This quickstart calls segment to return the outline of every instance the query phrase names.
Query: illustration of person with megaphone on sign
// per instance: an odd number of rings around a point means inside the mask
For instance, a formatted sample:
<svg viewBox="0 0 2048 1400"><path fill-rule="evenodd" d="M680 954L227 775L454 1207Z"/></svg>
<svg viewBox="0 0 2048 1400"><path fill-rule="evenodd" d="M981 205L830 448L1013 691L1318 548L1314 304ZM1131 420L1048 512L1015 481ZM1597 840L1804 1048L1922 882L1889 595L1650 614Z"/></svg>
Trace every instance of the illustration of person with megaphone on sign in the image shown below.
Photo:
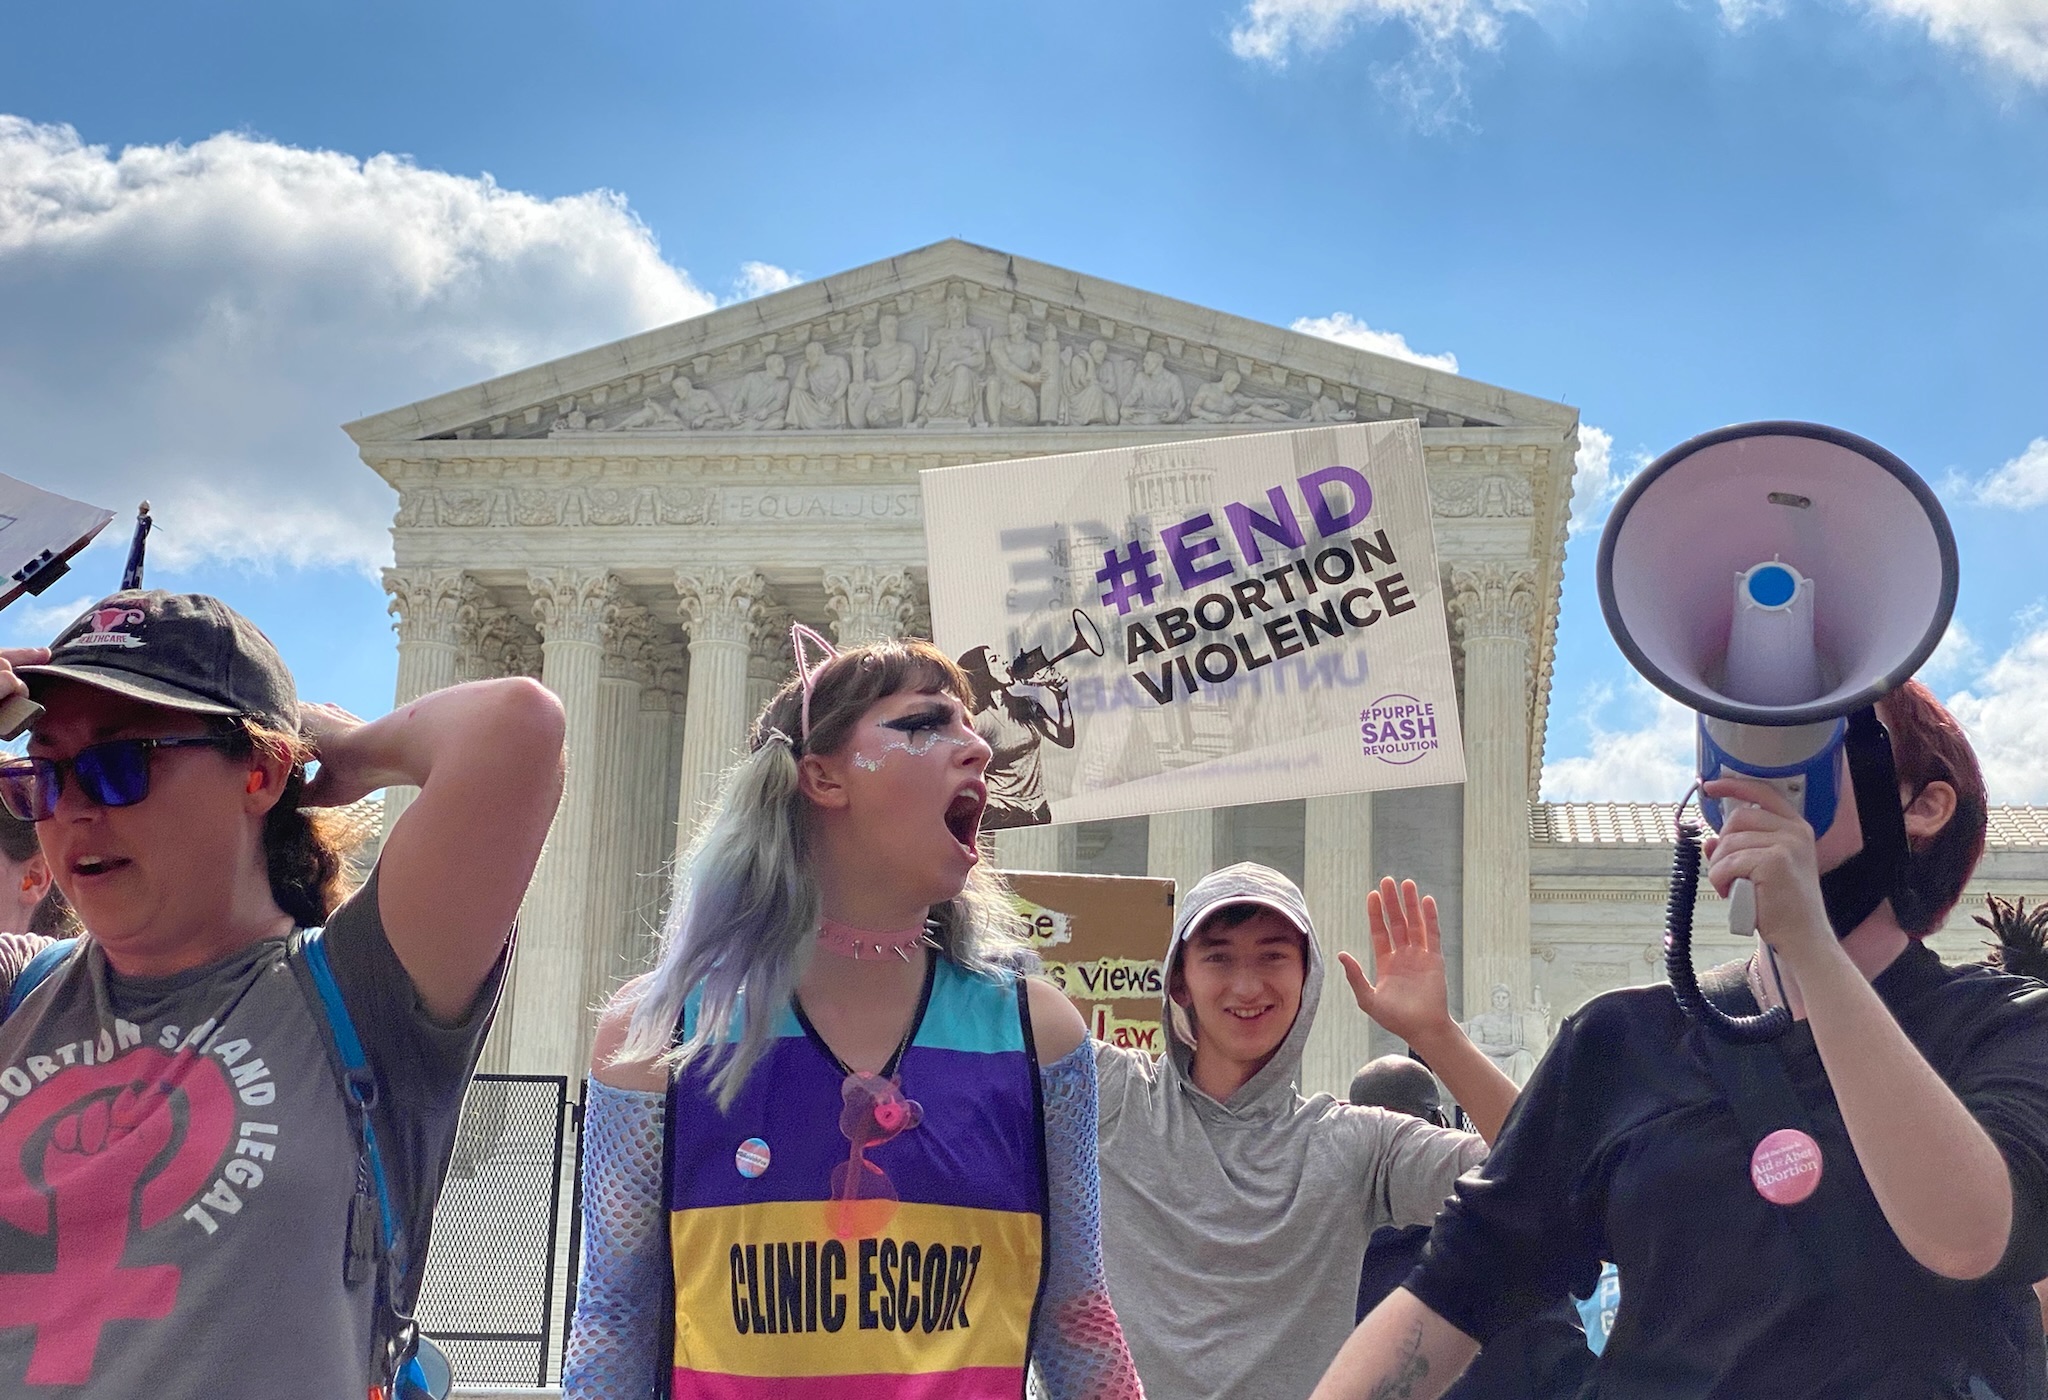
<svg viewBox="0 0 2048 1400"><path fill-rule="evenodd" d="M1652 682L1700 714L1701 808L1719 833L1701 846L1690 822L1679 825L1668 937L1670 983L1597 996L1567 1020L1533 1074L1488 1161L1460 1181L1414 1274L1361 1323L1315 1392L1316 1400L1438 1396L1490 1337L1568 1292L1584 1297L1609 1259L1623 1278L1620 1310L1583 1397L1966 1397L2005 1400L2044 1396L2042 1329L2030 1284L2048 1274L2048 989L1980 967L1946 967L1923 942L1953 908L1983 851L1988 807L1979 765L1958 723L1911 674L1940 641L1954 604L1957 575L1953 536L1932 491L1896 457L1862 438L1810 424L1767 423L1717 430L1651 463L1616 506L1601 545L1599 584L1606 617L1629 660ZM1690 918L1702 862L1738 936L1755 939L1748 958L1695 976L1690 963Z"/></svg>
<svg viewBox="0 0 2048 1400"><path fill-rule="evenodd" d="M1066 680L1057 663L1081 651L1100 657L1105 650L1099 629L1082 609L1072 610L1073 642L1057 655L1049 656L1043 646L1030 647L1005 664L990 647L977 647L959 656L958 664L969 682L971 719L975 731L989 744L993 754L985 772L990 797L982 824L985 831L1050 823L1050 807L1044 792L1040 746L1047 742L1070 750L1078 740Z"/></svg>

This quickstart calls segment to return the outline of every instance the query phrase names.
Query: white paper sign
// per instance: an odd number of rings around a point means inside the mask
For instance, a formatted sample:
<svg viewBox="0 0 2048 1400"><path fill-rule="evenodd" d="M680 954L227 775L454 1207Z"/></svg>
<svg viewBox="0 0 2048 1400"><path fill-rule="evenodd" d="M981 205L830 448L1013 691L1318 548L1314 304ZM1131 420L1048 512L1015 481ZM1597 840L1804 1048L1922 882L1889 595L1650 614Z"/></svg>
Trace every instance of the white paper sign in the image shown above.
<svg viewBox="0 0 2048 1400"><path fill-rule="evenodd" d="M0 608L5 606L26 591L37 592L63 573L62 563L89 542L113 517L112 512L41 489L0 474Z"/></svg>
<svg viewBox="0 0 2048 1400"><path fill-rule="evenodd" d="M1418 424L1401 421L1333 426L931 470L922 472L934 638L960 661L974 689L975 727L991 743L989 827L1077 821L1464 781L1463 752Z"/></svg>

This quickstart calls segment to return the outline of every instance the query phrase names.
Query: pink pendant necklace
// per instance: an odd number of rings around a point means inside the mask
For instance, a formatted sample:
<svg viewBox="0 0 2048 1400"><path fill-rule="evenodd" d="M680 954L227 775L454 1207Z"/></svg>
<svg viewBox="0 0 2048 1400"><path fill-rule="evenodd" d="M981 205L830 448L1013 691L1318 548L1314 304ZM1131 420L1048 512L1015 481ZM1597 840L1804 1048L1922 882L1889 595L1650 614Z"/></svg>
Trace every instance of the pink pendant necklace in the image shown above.
<svg viewBox="0 0 2048 1400"><path fill-rule="evenodd" d="M923 924L900 932L886 933L861 929L827 918L821 918L818 936L820 949L838 956L855 959L874 959L894 955L906 962L910 961L911 952L921 945L934 946Z"/></svg>

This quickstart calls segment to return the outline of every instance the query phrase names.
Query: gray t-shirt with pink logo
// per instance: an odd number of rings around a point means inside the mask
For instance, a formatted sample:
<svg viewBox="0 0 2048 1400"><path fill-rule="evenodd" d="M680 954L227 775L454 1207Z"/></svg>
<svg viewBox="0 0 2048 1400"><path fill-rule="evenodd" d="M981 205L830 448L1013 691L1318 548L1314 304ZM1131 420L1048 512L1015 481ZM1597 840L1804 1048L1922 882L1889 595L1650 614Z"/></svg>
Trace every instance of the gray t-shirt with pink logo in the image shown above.
<svg viewBox="0 0 2048 1400"><path fill-rule="evenodd" d="M368 1382L373 1315L371 1282L344 1283L346 1230L358 1152L327 1036L285 940L267 940L207 966L159 981L121 978L89 940L0 1027L0 1395L72 1400L161 1396L171 1400L362 1400ZM378 1141L407 1236L422 1249L468 1081L498 990L494 977L460 1025L441 1026L422 1008L380 925L375 877L331 918L325 938L336 979L380 1082ZM12 982L12 959L0 955L0 981Z"/></svg>

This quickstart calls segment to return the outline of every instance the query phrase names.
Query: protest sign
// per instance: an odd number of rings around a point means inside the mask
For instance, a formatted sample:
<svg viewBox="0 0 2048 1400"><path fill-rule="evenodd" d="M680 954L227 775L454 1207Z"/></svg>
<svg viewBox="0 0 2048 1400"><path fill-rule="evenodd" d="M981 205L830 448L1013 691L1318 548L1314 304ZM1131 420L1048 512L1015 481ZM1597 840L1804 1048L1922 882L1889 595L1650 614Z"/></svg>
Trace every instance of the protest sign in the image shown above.
<svg viewBox="0 0 2048 1400"><path fill-rule="evenodd" d="M9 476L0 475L0 607L5 607L24 594L39 594L66 572L69 559L90 542L113 517L112 512L38 488Z"/></svg>
<svg viewBox="0 0 2048 1400"><path fill-rule="evenodd" d="M1160 1014L1164 986L1162 961L1171 934L1174 906L1174 881L1152 878L1021 872L1007 875L1025 917L1032 947L1042 960L1044 973L1079 1006L1094 1038L1157 1055L1166 1048Z"/></svg>
<svg viewBox="0 0 2048 1400"><path fill-rule="evenodd" d="M922 473L934 638L967 672L976 728L992 746L986 828L1091 820L1464 780L1463 753L1418 424L1400 421L1350 424L930 470Z"/></svg>

